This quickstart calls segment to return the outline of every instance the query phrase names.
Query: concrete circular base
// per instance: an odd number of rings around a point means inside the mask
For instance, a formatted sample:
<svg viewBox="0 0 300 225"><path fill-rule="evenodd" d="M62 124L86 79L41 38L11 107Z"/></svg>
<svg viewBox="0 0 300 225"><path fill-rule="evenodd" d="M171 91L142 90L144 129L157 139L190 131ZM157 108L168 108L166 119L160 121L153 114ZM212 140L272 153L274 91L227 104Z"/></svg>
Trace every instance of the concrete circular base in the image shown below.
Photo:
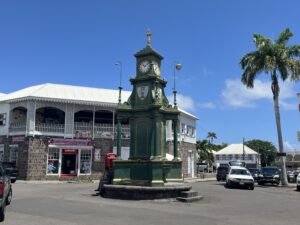
<svg viewBox="0 0 300 225"><path fill-rule="evenodd" d="M171 185L160 187L137 186L121 185L104 185L104 190L103 197L116 199L133 200L147 200L158 199L171 198L175 198L179 197L181 192L191 190L192 187L188 185Z"/></svg>

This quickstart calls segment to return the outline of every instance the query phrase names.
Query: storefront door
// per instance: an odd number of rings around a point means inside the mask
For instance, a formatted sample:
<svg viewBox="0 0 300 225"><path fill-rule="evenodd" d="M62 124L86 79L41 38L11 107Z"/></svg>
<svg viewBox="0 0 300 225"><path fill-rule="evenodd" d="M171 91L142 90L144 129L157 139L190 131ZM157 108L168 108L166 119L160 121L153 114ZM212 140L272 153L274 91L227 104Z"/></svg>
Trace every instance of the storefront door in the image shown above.
<svg viewBox="0 0 300 225"><path fill-rule="evenodd" d="M77 167L78 169L77 160L78 150L68 149L63 149L62 154L62 162L61 171L61 175L66 176L77 176Z"/></svg>

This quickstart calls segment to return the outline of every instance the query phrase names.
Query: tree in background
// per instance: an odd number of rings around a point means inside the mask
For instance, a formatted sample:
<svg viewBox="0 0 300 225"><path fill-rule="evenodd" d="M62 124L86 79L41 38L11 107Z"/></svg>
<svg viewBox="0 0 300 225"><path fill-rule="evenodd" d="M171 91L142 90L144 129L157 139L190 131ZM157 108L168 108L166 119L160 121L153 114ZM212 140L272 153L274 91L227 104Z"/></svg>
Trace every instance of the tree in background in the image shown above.
<svg viewBox="0 0 300 225"><path fill-rule="evenodd" d="M214 145L213 140L217 138L217 137L216 133L212 132L208 132L207 138L210 140L205 139L201 140L197 140L196 144L196 148L201 161L205 161L211 166L214 161L213 152L213 151L217 151L227 146L228 145L223 143L221 144L215 144Z"/></svg>
<svg viewBox="0 0 300 225"><path fill-rule="evenodd" d="M286 45L288 41L293 35L291 31L287 28L279 35L278 39L274 42L270 39L258 34L253 34L256 50L245 55L240 61L240 65L243 71L241 82L249 88L254 88L254 81L259 74L264 72L265 73L270 74L271 82L271 88L273 95L274 107L277 130L279 149L280 154L284 152L279 109L279 94L280 90L278 81L280 78L283 82L289 78L293 81L300 79L300 61L295 58L300 56L300 45L296 45L288 46ZM282 185L287 186L288 184L285 163L285 156L280 156L281 174L281 181Z"/></svg>
<svg viewBox="0 0 300 225"><path fill-rule="evenodd" d="M270 142L261 140L253 139L255 140L252 140L245 142L245 146L246 144L247 146L260 154L261 162L261 166L263 167L268 166L275 165L275 161L277 154L277 150L275 146Z"/></svg>
<svg viewBox="0 0 300 225"><path fill-rule="evenodd" d="M212 145L213 141L214 143L214 139L217 139L217 136L215 132L208 132L207 137Z"/></svg>

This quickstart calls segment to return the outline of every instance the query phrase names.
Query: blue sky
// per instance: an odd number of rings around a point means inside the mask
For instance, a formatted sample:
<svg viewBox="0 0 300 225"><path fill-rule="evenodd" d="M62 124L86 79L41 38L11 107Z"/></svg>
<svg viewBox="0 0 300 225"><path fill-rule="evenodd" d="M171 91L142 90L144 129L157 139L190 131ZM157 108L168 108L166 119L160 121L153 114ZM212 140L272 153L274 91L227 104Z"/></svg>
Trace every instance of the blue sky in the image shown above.
<svg viewBox="0 0 300 225"><path fill-rule="evenodd" d="M176 74L176 84L179 96L179 106L199 117L197 125L197 135L199 139L205 138L209 130L215 132L218 137L217 142L240 143L244 136L245 140L256 139L271 141L277 146L277 136L269 76L265 74L260 74L253 90L248 90L239 82L242 72L239 66L239 62L242 56L255 49L252 39L253 33L260 33L273 39L288 26L295 35L288 44L300 44L299 14L300 2L296 0L250 0L245 1L231 0L153 0L149 1L143 0L78 1L78 0L27 1L1 0L0 5L0 69L1 83L0 92L9 93L30 86L43 83L56 83L116 89L119 84L119 68L113 64L117 60L121 60L123 65L123 85L125 89L132 90L128 79L135 74L135 59L133 55L146 46L146 32L149 27L152 32L151 45L165 57L162 63L162 77L169 81L166 92L170 97L172 93L174 61L179 61L183 66L181 71ZM295 84L288 82L281 87L280 104L283 136L286 150L300 149L296 134L300 127L297 93L300 89L299 83Z"/></svg>

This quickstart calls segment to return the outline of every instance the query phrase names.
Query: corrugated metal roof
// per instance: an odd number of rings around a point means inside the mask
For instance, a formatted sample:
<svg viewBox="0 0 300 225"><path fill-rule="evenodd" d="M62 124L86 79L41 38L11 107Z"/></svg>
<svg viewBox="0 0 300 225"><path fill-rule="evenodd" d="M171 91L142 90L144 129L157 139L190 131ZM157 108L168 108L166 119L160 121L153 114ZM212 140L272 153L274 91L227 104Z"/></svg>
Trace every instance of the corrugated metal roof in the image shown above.
<svg viewBox="0 0 300 225"><path fill-rule="evenodd" d="M258 154L257 152L248 147L249 146L244 145L244 153L243 150L243 144L232 144L222 149L215 153L215 155L225 155L234 154L238 154L240 155L245 153L246 154Z"/></svg>
<svg viewBox="0 0 300 225"><path fill-rule="evenodd" d="M3 101L11 102L26 99L39 99L62 102L77 102L100 103L111 103L118 104L118 98L119 92L118 90L87 87L57 84L46 83L44 84L33 86L16 91L1 97L0 100ZM122 100L126 102L128 98L132 92L127 91L122 91Z"/></svg>

